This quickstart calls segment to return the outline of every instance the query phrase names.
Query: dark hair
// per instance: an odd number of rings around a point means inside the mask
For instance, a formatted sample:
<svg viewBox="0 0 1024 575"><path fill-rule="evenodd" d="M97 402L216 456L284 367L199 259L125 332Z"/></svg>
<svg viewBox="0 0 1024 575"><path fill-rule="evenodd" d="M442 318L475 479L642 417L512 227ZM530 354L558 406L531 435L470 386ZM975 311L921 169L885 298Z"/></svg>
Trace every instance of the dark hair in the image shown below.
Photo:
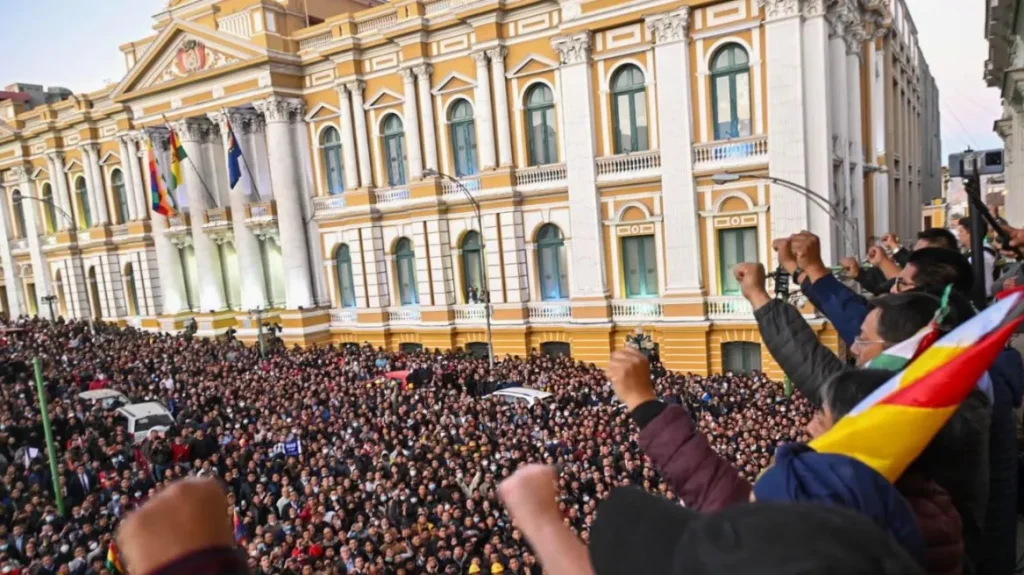
<svg viewBox="0 0 1024 575"><path fill-rule="evenodd" d="M912 337L932 320L940 305L940 299L928 293L914 292L887 295L876 298L869 303L869 309L880 309L880 315L878 325L878 332L885 341L891 344L899 343Z"/></svg>
<svg viewBox="0 0 1024 575"><path fill-rule="evenodd" d="M838 373L825 382L819 390L819 401L822 406L828 406L834 421L838 421L842 417L846 416L858 404L894 376L896 372L878 369L848 369Z"/></svg>
<svg viewBox="0 0 1024 575"><path fill-rule="evenodd" d="M968 231L973 233L970 217L960 217L957 223L961 227L962 227ZM987 222L983 221L981 223L981 229L982 235L987 235L988 231L988 226Z"/></svg>
<svg viewBox="0 0 1024 575"><path fill-rule="evenodd" d="M965 294L970 293L973 285L973 271L971 265L965 257L959 253L951 250L940 248L925 248L914 251L909 257L907 265L913 264L915 268L913 282L919 290L941 290L951 283L955 290Z"/></svg>
<svg viewBox="0 0 1024 575"><path fill-rule="evenodd" d="M929 242L932 246L957 251L958 242L954 234L947 229L943 228L937 228L933 227L921 231L917 233L917 239L923 241Z"/></svg>

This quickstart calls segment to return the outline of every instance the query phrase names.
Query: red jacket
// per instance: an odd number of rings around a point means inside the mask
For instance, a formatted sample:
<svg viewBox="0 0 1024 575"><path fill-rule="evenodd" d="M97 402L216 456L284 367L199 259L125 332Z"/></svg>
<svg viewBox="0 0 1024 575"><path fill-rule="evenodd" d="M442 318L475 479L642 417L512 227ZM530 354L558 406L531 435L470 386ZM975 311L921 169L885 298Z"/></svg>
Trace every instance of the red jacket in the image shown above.
<svg viewBox="0 0 1024 575"><path fill-rule="evenodd" d="M171 448L172 452L172 461L175 463L190 462L190 447L185 444L172 444Z"/></svg>
<svg viewBox="0 0 1024 575"><path fill-rule="evenodd" d="M750 501L751 486L727 460L714 451L703 436L697 431L691 418L682 406L648 402L635 409L632 416L641 428L638 444L673 490L688 507L709 512ZM963 572L964 545L960 515L953 506L949 494L930 479L908 471L895 485L912 508L926 546L926 568L929 575L959 575Z"/></svg>

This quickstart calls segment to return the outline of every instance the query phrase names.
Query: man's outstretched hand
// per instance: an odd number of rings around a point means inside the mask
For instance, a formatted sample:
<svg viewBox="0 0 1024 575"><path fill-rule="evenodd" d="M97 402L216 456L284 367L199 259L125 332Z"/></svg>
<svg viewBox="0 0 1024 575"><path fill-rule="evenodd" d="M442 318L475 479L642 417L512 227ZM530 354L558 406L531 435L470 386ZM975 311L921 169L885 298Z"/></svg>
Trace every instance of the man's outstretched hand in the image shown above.
<svg viewBox="0 0 1024 575"><path fill-rule="evenodd" d="M612 384L613 389L616 395L627 407L631 411L646 401L657 399L650 377L650 366L647 357L635 349L626 349L612 354L606 373Z"/></svg>
<svg viewBox="0 0 1024 575"><path fill-rule="evenodd" d="M738 264L733 269L734 276L739 284L742 294L751 304L754 310L756 310L770 302L771 298L766 289L766 273L762 264L747 262Z"/></svg>
<svg viewBox="0 0 1024 575"><path fill-rule="evenodd" d="M214 479L183 479L172 484L150 500L138 510L127 515L117 531L117 543L130 572L142 574L150 573L190 554L201 550L217 548L230 548L235 544L228 514L228 500L224 490Z"/></svg>

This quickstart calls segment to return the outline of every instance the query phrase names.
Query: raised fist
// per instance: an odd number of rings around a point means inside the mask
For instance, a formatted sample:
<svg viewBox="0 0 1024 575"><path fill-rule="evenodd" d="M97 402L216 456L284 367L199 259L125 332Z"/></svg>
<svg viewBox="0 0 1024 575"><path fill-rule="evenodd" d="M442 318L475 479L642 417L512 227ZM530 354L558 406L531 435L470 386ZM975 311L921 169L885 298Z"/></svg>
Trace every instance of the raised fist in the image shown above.
<svg viewBox="0 0 1024 575"><path fill-rule="evenodd" d="M779 265L784 268L787 272L792 273L797 267L797 261L792 251L790 238L780 238L773 241L772 247L777 254Z"/></svg>
<svg viewBox="0 0 1024 575"><path fill-rule="evenodd" d="M867 259L870 264L877 267L882 264L882 262L889 258L884 249L878 246L871 246L867 252Z"/></svg>
<svg viewBox="0 0 1024 575"><path fill-rule="evenodd" d="M755 293L766 292L765 286L766 280L766 273L763 264L747 262L738 264L734 267L733 272L736 279L740 286L742 294L749 300Z"/></svg>
<svg viewBox="0 0 1024 575"><path fill-rule="evenodd" d="M656 397L650 377L650 366L647 358L636 349L626 349L612 353L606 373L612 384L613 390L618 398L631 411L644 402L655 399Z"/></svg>
<svg viewBox="0 0 1024 575"><path fill-rule="evenodd" d="M842 268L846 276L853 279L859 276L860 270L860 266L856 258L850 257L844 257L841 261Z"/></svg>
<svg viewBox="0 0 1024 575"><path fill-rule="evenodd" d="M817 236L807 231L802 232L794 235L790 238L790 247L799 267L803 269L814 282L817 278L816 276L824 275L828 273L821 258L820 251L820 241Z"/></svg>

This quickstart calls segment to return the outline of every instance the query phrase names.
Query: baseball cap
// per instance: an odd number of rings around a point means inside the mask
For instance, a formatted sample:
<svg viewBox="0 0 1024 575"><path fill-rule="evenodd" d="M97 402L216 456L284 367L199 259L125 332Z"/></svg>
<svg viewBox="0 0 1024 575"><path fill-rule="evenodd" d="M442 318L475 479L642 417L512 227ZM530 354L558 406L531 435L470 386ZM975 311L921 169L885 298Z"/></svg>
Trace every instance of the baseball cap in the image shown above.
<svg viewBox="0 0 1024 575"><path fill-rule="evenodd" d="M631 575L639 573L702 575L762 575L776 573L791 575L828 573L832 575L916 575L924 573L919 564L892 538L862 514L844 508L813 503L795 503L761 502L737 505L714 513L704 514L632 487L617 488L600 507L590 535L589 553L596 575Z"/></svg>

